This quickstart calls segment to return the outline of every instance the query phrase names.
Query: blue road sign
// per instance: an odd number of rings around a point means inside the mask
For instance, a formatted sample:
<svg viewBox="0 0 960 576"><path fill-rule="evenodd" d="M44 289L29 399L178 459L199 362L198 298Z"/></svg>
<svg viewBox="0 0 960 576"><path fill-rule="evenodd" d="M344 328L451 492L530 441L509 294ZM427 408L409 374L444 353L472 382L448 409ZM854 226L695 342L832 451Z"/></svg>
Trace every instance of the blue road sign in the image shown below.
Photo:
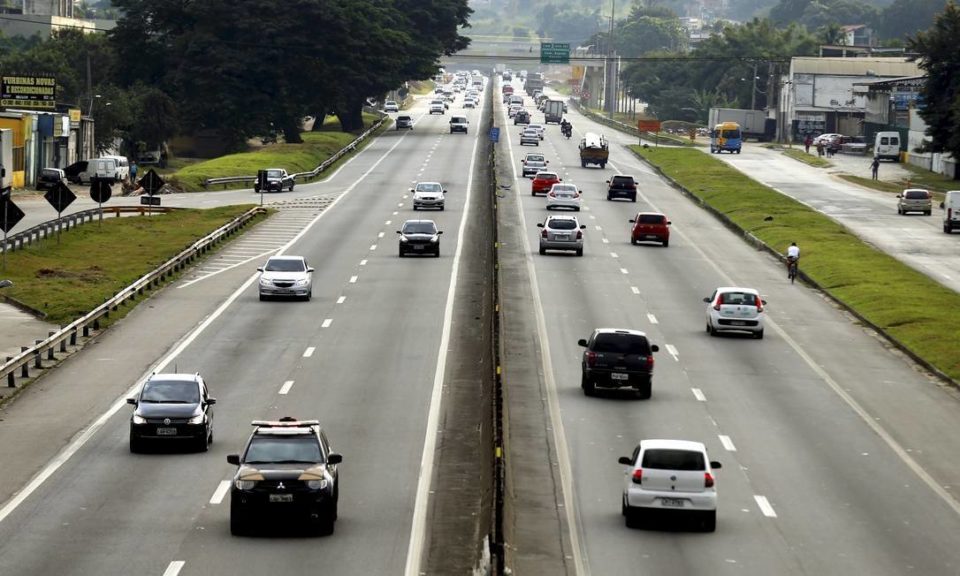
<svg viewBox="0 0 960 576"><path fill-rule="evenodd" d="M490 140L494 143L498 143L499 139L500 131L500 127L491 127L489 134Z"/></svg>

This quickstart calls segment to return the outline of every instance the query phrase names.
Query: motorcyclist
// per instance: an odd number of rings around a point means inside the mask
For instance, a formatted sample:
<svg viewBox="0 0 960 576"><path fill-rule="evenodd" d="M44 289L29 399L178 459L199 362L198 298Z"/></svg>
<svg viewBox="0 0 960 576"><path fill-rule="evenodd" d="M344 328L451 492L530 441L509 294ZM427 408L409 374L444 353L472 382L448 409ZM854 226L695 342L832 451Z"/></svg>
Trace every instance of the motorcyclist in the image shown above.
<svg viewBox="0 0 960 576"><path fill-rule="evenodd" d="M572 124L565 119L562 119L560 126L561 128L561 133L568 138L572 135Z"/></svg>

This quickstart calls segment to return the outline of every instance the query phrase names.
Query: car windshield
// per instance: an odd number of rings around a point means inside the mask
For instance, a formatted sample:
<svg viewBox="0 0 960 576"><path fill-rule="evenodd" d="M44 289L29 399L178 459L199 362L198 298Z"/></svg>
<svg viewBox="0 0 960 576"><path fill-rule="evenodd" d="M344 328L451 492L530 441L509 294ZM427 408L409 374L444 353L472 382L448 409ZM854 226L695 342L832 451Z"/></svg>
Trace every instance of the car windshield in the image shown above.
<svg viewBox="0 0 960 576"><path fill-rule="evenodd" d="M398 116L397 119L399 121L410 121L412 117L408 116Z"/></svg>
<svg viewBox="0 0 960 576"><path fill-rule="evenodd" d="M244 462L248 464L291 463L322 463L323 459L319 445L314 435L280 436L257 435L252 439L247 450Z"/></svg>
<svg viewBox="0 0 960 576"><path fill-rule="evenodd" d="M702 453L688 450L668 449L648 449L644 453L641 465L643 468L667 470L690 471L702 471L706 469L705 460Z"/></svg>
<svg viewBox="0 0 960 576"><path fill-rule="evenodd" d="M659 224L663 222L664 218L662 215L656 214L641 214L637 219L638 223L649 224Z"/></svg>
<svg viewBox="0 0 960 576"><path fill-rule="evenodd" d="M630 354L649 355L649 345L647 339L643 336L632 334L610 333L602 333L597 335L592 348L593 352L599 352L625 354Z"/></svg>
<svg viewBox="0 0 960 576"><path fill-rule="evenodd" d="M41 176L49 178L58 178L60 174L58 170L50 169L43 169L41 172Z"/></svg>
<svg viewBox="0 0 960 576"><path fill-rule="evenodd" d="M282 176L282 172L279 170L267 170L267 177L270 178L279 178Z"/></svg>
<svg viewBox="0 0 960 576"><path fill-rule="evenodd" d="M265 267L265 271L294 272L300 272L306 269L304 261L297 259L270 259Z"/></svg>
<svg viewBox="0 0 960 576"><path fill-rule="evenodd" d="M548 227L552 229L559 230L575 230L578 226L576 221L572 219L552 219L548 221Z"/></svg>
<svg viewBox="0 0 960 576"><path fill-rule="evenodd" d="M170 380L150 380L144 386L141 396L140 401L148 403L178 403L182 404L195 403L199 403L199 389L196 381Z"/></svg>
<svg viewBox="0 0 960 576"><path fill-rule="evenodd" d="M429 222L417 222L413 223L408 223L404 225L402 231L404 235L417 234L435 234L436 228L434 224Z"/></svg>
<svg viewBox="0 0 960 576"><path fill-rule="evenodd" d="M442 192L442 187L437 183L421 183L417 185L416 191L421 192Z"/></svg>
<svg viewBox="0 0 960 576"><path fill-rule="evenodd" d="M721 294L719 303L726 305L745 305L756 306L757 300L756 296L750 293L736 292L729 292Z"/></svg>

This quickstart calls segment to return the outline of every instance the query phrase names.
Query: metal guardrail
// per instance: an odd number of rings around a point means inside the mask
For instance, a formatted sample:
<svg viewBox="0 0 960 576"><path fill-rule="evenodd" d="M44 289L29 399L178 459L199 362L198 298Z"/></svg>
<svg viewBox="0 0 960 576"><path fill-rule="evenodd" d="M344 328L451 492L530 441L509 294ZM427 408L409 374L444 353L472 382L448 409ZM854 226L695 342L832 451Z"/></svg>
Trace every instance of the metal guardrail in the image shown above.
<svg viewBox="0 0 960 576"><path fill-rule="evenodd" d="M312 171L290 174L295 180L304 178L308 179L316 177L345 155L355 150L357 146L372 135L380 127L388 116L380 111L375 111L381 116L374 124L354 140L323 162ZM253 184L256 180L256 175L252 176L240 176L213 178L205 179L203 185L206 190L211 186L222 184L242 183L247 182Z"/></svg>
<svg viewBox="0 0 960 576"><path fill-rule="evenodd" d="M33 242L51 237L59 230L68 230L86 222L91 222L101 214L100 208L94 208L73 213L63 216L58 220L47 221L8 237L6 243L6 251L10 252L30 246ZM123 213L137 213L141 215L151 211L155 213L164 213L178 209L167 207L153 207L150 211L147 206L116 206L103 208L102 213L111 213L118 217ZM0 248L2 248L2 239L0 239Z"/></svg>
<svg viewBox="0 0 960 576"><path fill-rule="evenodd" d="M47 339L35 341L33 347L22 347L20 354L8 358L0 367L0 377L5 377L9 388L16 388L16 374L19 369L21 378L29 378L29 368L31 364L37 369L43 368L43 361L54 361L56 350L63 354L67 352L67 345L76 346L78 336L89 337L91 328L98 331L101 318L108 318L111 311L116 311L121 304L142 295L145 290L159 285L161 281L184 268L219 242L235 233L257 215L266 211L258 206L246 212L185 249L169 260L123 289L92 311L57 331L51 331Z"/></svg>
<svg viewBox="0 0 960 576"><path fill-rule="evenodd" d="M644 139L651 140L659 139L660 142L675 145L690 145L684 142L677 142L676 137L668 134L656 134L649 132L640 132L636 126L629 125L607 117L597 114L585 106L581 106L578 98L571 98L570 101L573 105L580 113L594 121L611 127L618 130Z"/></svg>

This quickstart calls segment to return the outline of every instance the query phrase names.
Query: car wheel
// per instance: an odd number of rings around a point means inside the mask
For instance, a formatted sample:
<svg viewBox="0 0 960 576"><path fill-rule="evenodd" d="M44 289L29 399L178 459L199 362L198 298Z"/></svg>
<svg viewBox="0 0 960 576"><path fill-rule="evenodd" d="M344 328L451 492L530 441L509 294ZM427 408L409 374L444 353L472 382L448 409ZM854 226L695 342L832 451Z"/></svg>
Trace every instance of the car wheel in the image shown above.
<svg viewBox="0 0 960 576"><path fill-rule="evenodd" d="M582 161L581 162L581 167L584 168L586 167L586 162Z"/></svg>
<svg viewBox="0 0 960 576"><path fill-rule="evenodd" d="M701 526L704 532L715 532L716 528L716 510L715 510L704 513Z"/></svg>
<svg viewBox="0 0 960 576"><path fill-rule="evenodd" d="M259 296L259 300L261 301L265 301L267 298L264 294L260 293Z"/></svg>
<svg viewBox="0 0 960 576"><path fill-rule="evenodd" d="M898 215L902 215L903 213L902 209L898 207L897 210Z"/></svg>
<svg viewBox="0 0 960 576"><path fill-rule="evenodd" d="M415 204L414 203L413 210L415 211L419 210L419 207Z"/></svg>
<svg viewBox="0 0 960 576"><path fill-rule="evenodd" d="M199 452L207 452L209 447L209 436L207 432L201 437L196 439L195 449Z"/></svg>
<svg viewBox="0 0 960 576"><path fill-rule="evenodd" d="M637 240L631 237L630 241L632 245L637 245Z"/></svg>
<svg viewBox="0 0 960 576"><path fill-rule="evenodd" d="M602 162L600 165L601 169L605 169L606 162Z"/></svg>
<svg viewBox="0 0 960 576"><path fill-rule="evenodd" d="M612 200L612 198L610 194L607 195L607 200L610 201Z"/></svg>
<svg viewBox="0 0 960 576"><path fill-rule="evenodd" d="M289 191L292 192L293 192L295 184L293 183L292 182L289 188Z"/></svg>
<svg viewBox="0 0 960 576"><path fill-rule="evenodd" d="M312 299L312 290L309 292L308 292L304 298L307 301L311 301Z"/></svg>
<svg viewBox="0 0 960 576"><path fill-rule="evenodd" d="M405 256L404 250L400 249L399 248L398 255L401 258Z"/></svg>
<svg viewBox="0 0 960 576"><path fill-rule="evenodd" d="M440 256L440 251L439 246L434 253L434 257L437 258L441 257Z"/></svg>
<svg viewBox="0 0 960 576"><path fill-rule="evenodd" d="M944 225L943 228L943 232L949 234L951 233L951 227L947 225Z"/></svg>
<svg viewBox="0 0 960 576"><path fill-rule="evenodd" d="M642 399L650 399L652 395L652 383L648 381L636 389L636 394L637 398Z"/></svg>
<svg viewBox="0 0 960 576"><path fill-rule="evenodd" d="M636 203L637 199L636 195L635 195L631 197L631 201L634 203Z"/></svg>
<svg viewBox="0 0 960 576"><path fill-rule="evenodd" d="M546 255L546 249L542 247L540 247L539 250L539 254L542 255Z"/></svg>
<svg viewBox="0 0 960 576"><path fill-rule="evenodd" d="M440 211L444 211L445 209L445 207L441 205L440 208L439 206Z"/></svg>
<svg viewBox="0 0 960 576"><path fill-rule="evenodd" d="M249 534L249 527L246 519L240 511L238 507L231 496L230 525L231 534L235 536L243 536Z"/></svg>
<svg viewBox="0 0 960 576"><path fill-rule="evenodd" d="M317 521L316 530L317 534L323 536L328 536L333 534L335 530L335 519L333 511L328 511L327 513L322 515Z"/></svg>
<svg viewBox="0 0 960 576"><path fill-rule="evenodd" d="M756 339L763 339L764 334L764 330L762 329L752 335Z"/></svg>
<svg viewBox="0 0 960 576"><path fill-rule="evenodd" d="M669 239L664 239L662 242L662 246L664 247L668 247L669 245Z"/></svg>
<svg viewBox="0 0 960 576"><path fill-rule="evenodd" d="M625 520L625 525L629 528L636 528L640 527L641 523L641 517L640 510L637 508L628 506L626 509Z"/></svg>
<svg viewBox="0 0 960 576"><path fill-rule="evenodd" d="M131 433L129 439L129 449L131 453L142 453L144 450L144 442L142 438L138 437Z"/></svg>
<svg viewBox="0 0 960 576"><path fill-rule="evenodd" d="M583 249L581 248L576 250L576 254L578 257L582 257L583 255Z"/></svg>
<svg viewBox="0 0 960 576"><path fill-rule="evenodd" d="M926 211L925 214L927 216L931 216L932 212L930 211Z"/></svg>
<svg viewBox="0 0 960 576"><path fill-rule="evenodd" d="M590 380L589 380L585 374L582 374L581 381L581 386L585 396L591 397L596 395L596 387L594 383Z"/></svg>
<svg viewBox="0 0 960 576"><path fill-rule="evenodd" d="M711 336L717 336L718 332L715 327L712 326L712 324L708 323L708 331Z"/></svg>

